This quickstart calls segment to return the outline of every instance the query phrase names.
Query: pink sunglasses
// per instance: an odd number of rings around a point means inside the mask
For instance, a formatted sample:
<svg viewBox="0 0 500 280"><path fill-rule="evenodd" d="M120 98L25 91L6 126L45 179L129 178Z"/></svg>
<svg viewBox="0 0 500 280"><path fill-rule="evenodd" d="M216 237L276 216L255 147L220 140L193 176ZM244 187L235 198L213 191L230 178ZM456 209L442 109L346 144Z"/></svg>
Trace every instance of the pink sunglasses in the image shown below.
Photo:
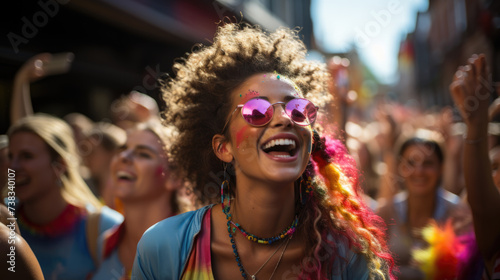
<svg viewBox="0 0 500 280"><path fill-rule="evenodd" d="M277 102L272 104L267 100L260 98L255 98L247 101L246 103L238 105L232 113L230 117L226 122L221 133L224 133L225 129L232 117L238 108L241 108L241 114L244 120L249 124L253 126L263 126L267 124L271 121L274 114L274 105L281 104L284 108L286 113L295 124L302 126L312 125L315 121L317 116L318 107L316 106L310 101L304 98L295 98L285 102Z"/></svg>

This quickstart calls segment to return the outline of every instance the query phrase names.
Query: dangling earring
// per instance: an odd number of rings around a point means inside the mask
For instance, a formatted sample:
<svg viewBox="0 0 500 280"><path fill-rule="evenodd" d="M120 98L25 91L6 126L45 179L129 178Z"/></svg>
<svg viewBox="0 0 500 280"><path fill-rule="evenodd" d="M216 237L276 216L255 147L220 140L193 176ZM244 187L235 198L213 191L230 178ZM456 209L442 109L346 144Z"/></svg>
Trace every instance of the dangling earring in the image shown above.
<svg viewBox="0 0 500 280"><path fill-rule="evenodd" d="M224 210L226 208L229 209L230 205L229 183L230 178L228 173L227 172L227 168L228 164L226 163L224 163L224 169L223 174L224 178L222 183L221 186L221 203ZM225 205L224 200L227 200L227 205ZM226 189L226 190L223 189L227 188Z"/></svg>

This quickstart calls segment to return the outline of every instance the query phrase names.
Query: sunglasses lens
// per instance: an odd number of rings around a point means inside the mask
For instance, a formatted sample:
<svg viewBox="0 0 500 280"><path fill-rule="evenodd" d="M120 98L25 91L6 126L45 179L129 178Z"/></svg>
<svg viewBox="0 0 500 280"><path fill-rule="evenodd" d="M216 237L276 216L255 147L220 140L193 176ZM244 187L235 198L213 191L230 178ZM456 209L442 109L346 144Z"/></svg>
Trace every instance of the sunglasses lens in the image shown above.
<svg viewBox="0 0 500 280"><path fill-rule="evenodd" d="M295 123L299 125L304 126L314 123L316 119L317 113L317 109L312 102L306 99L296 98L298 99L293 99L288 102L286 106L286 112Z"/></svg>
<svg viewBox="0 0 500 280"><path fill-rule="evenodd" d="M267 123L271 120L273 113L273 108L269 102L263 99L257 99L252 99L248 101L244 105L241 110L243 118L251 125L259 126L263 125Z"/></svg>

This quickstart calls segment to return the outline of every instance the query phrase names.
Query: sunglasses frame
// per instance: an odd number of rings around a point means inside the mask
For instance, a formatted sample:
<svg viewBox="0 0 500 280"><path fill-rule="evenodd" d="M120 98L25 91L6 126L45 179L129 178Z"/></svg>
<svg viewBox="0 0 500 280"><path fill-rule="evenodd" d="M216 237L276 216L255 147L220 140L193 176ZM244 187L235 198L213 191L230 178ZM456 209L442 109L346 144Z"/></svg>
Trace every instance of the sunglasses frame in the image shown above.
<svg viewBox="0 0 500 280"><path fill-rule="evenodd" d="M281 101L273 103L271 103L267 100L262 98L254 98L247 101L243 104L239 104L232 112L229 118L226 122L222 130L222 134L224 133L226 128L235 112L239 109L243 108L247 103L253 100L258 99L264 100L270 104L268 108L271 107L273 108L272 115L270 119L266 122L260 125L258 125L252 124L247 121L243 115L243 112L240 110L242 118L244 119L246 123L252 126L258 127L267 125L273 119L274 115L274 106L279 104L283 106L284 110L288 117L292 120L294 124L296 124L300 126L304 126L313 125L316 120L316 117L315 119L312 123L304 124L306 125L299 124L293 120L293 118L289 115L288 114L286 110L286 105L291 101L299 99L305 100L313 105L316 110L316 114L318 112L319 108L319 107L315 105L309 100L305 98L294 98L289 100L285 102Z"/></svg>

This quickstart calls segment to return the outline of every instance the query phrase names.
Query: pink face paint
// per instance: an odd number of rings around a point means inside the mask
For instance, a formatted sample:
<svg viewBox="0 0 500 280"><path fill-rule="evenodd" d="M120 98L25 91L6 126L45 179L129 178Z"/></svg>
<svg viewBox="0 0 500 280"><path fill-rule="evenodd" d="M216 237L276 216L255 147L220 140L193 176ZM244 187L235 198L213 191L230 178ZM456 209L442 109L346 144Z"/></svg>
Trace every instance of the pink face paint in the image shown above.
<svg viewBox="0 0 500 280"><path fill-rule="evenodd" d="M162 166L158 166L155 171L154 173L156 177L161 177L164 172L164 170Z"/></svg>
<svg viewBox="0 0 500 280"><path fill-rule="evenodd" d="M243 126L236 134L236 146L239 150L240 145L243 140L244 137L243 137L246 131L249 127L247 126Z"/></svg>
<svg viewBox="0 0 500 280"><path fill-rule="evenodd" d="M251 98L259 96L259 93L256 91L252 90L248 90L248 91L245 95L245 97L247 97ZM241 98L241 95L240 96Z"/></svg>
<svg viewBox="0 0 500 280"><path fill-rule="evenodd" d="M240 104L243 104L249 100L256 97L260 96L260 93L256 91L252 90L248 90L248 92L243 95L240 94L241 100L240 99Z"/></svg>

